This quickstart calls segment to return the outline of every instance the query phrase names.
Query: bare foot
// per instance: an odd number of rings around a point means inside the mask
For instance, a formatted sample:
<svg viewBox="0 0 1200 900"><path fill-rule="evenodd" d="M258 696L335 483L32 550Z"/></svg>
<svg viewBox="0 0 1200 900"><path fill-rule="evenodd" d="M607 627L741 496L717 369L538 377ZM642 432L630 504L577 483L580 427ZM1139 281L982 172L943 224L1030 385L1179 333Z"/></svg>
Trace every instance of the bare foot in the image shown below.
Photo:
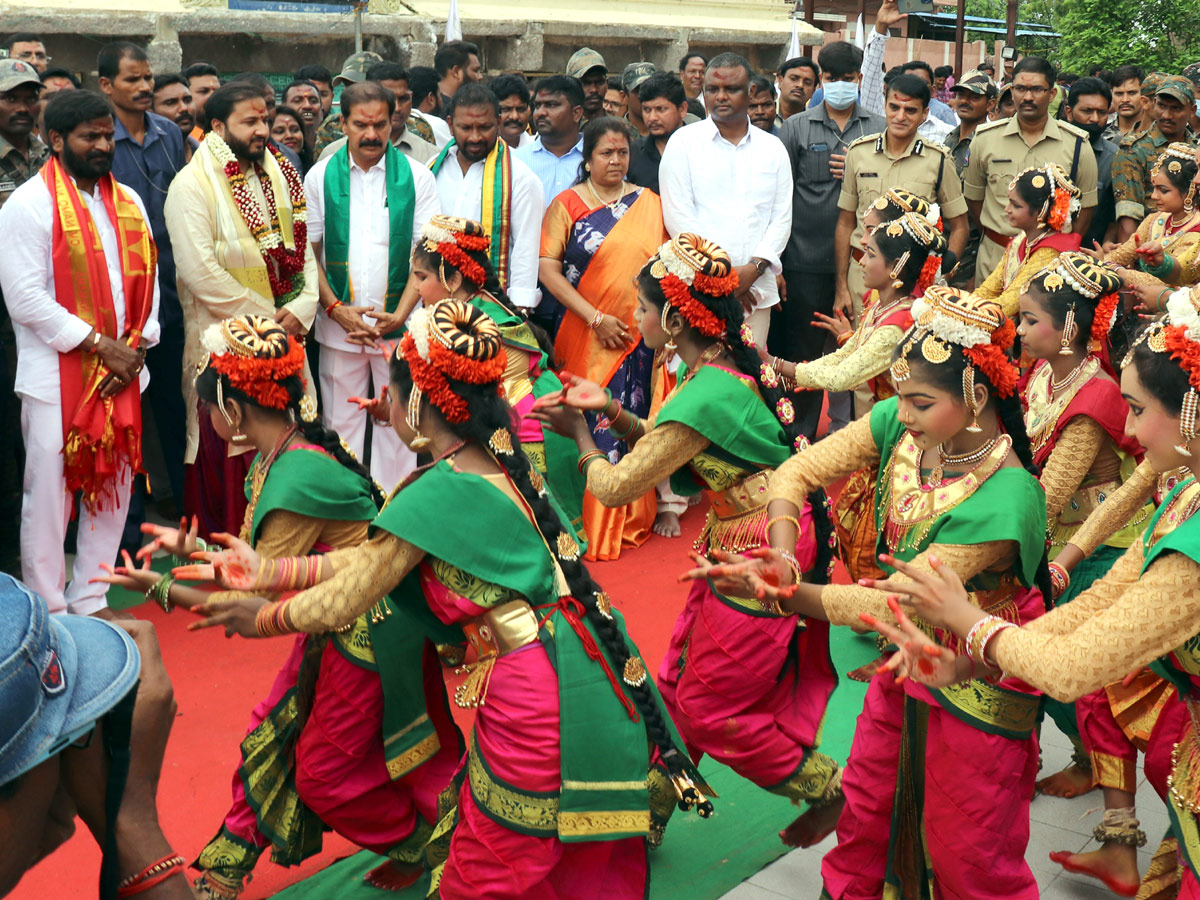
<svg viewBox="0 0 1200 900"><path fill-rule="evenodd" d="M1064 798L1071 798L1080 796L1094 790L1097 786L1093 779L1092 773L1073 763L1060 772L1039 780L1036 784L1036 789L1043 794Z"/></svg>
<svg viewBox="0 0 1200 900"><path fill-rule="evenodd" d="M365 874L364 881L371 886L384 890L396 892L401 891L416 883L421 877L425 868L419 864L409 864L388 860Z"/></svg>
<svg viewBox="0 0 1200 900"><path fill-rule="evenodd" d="M652 526L652 531L661 536L672 538L681 536L681 531L680 518L676 513L665 511L657 514L656 518Z"/></svg>
<svg viewBox="0 0 1200 900"><path fill-rule="evenodd" d="M833 832L844 805L844 798L840 796L837 800L818 807L811 807L778 834L786 846L806 848L815 845Z"/></svg>
<svg viewBox="0 0 1200 900"><path fill-rule="evenodd" d="M861 682L869 683L878 670L881 664L885 661L885 657L880 657L848 673L848 677L853 680Z"/></svg>
<svg viewBox="0 0 1200 900"><path fill-rule="evenodd" d="M1049 858L1070 872L1087 875L1103 882L1109 890L1120 896L1133 897L1138 893L1140 879L1135 848L1107 842L1097 850L1087 853L1072 853L1065 851L1050 852Z"/></svg>

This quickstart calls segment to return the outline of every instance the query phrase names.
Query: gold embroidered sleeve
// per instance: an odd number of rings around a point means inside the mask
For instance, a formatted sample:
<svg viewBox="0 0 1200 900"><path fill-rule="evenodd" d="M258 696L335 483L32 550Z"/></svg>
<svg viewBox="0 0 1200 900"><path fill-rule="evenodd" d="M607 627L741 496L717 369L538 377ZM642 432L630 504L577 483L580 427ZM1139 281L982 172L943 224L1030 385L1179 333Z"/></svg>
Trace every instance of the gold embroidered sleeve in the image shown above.
<svg viewBox="0 0 1200 900"><path fill-rule="evenodd" d="M692 428L677 422L669 422L648 431L618 463L614 464L603 458L590 464L587 470L587 488L599 502L608 507L619 507L634 501L653 488L660 481L668 477L709 446L709 440Z"/></svg>
<svg viewBox="0 0 1200 900"><path fill-rule="evenodd" d="M1009 253L1014 251L1006 247L1005 253L1001 257L999 262L982 283L978 285L973 293L982 299L996 300L1003 291L1003 285L1005 262Z"/></svg>
<svg viewBox="0 0 1200 900"><path fill-rule="evenodd" d="M1077 547L1087 557L1099 546L1133 519L1137 513L1154 495L1158 476L1149 462L1143 461L1118 490L1109 495L1105 502L1099 505L1080 528L1070 539L1069 543Z"/></svg>
<svg viewBox="0 0 1200 900"><path fill-rule="evenodd" d="M996 299L1002 307L1006 316L1014 319L1018 314L1020 296L1025 287L1042 268L1053 263L1058 257L1058 251L1051 248L1042 247L1035 249L1021 266L1012 282L1006 286Z"/></svg>
<svg viewBox="0 0 1200 900"><path fill-rule="evenodd" d="M830 391L841 391L854 389L868 380L886 371L891 362L893 352L904 332L897 326L889 325L875 330L862 345L852 349L849 342L835 352L814 361L795 363L797 385L802 388Z"/></svg>
<svg viewBox="0 0 1200 900"><path fill-rule="evenodd" d="M870 426L870 416L863 416L847 426L794 455L778 467L770 482L769 500L786 500L801 506L808 494L817 489L831 485L839 479L864 467L876 464L880 461L880 453L875 443Z"/></svg>
<svg viewBox="0 0 1200 900"><path fill-rule="evenodd" d="M1040 480L1046 494L1047 522L1053 522L1082 484L1091 469L1106 438L1105 432L1096 421L1085 416L1075 416L1064 427L1043 468Z"/></svg>
<svg viewBox="0 0 1200 900"><path fill-rule="evenodd" d="M334 547L351 547L366 540L369 523L365 521L348 522L313 518L285 509L274 509L266 515L261 524L254 550L262 557L274 559L305 556L317 542ZM262 596L261 592L226 591L218 593L213 599L240 599Z"/></svg>
<svg viewBox="0 0 1200 900"><path fill-rule="evenodd" d="M1200 281L1200 233L1190 232L1177 240L1169 250L1170 255L1175 259L1177 266L1170 278L1171 283L1175 285L1191 285Z"/></svg>
<svg viewBox="0 0 1200 900"><path fill-rule="evenodd" d="M1009 629L996 638L995 656L1002 669L1066 703L1120 679L1179 646L1198 632L1200 620L1200 565L1180 553L1162 555L1141 575L1142 546L1137 541L1102 579L1071 601L1021 629Z"/></svg>
<svg viewBox="0 0 1200 900"><path fill-rule="evenodd" d="M320 633L334 630L351 622L392 590L424 557L424 551L390 533L381 530L372 539L355 547L333 552L326 557L334 569L333 576L308 589L293 596L287 607L288 618L296 631L311 633Z"/></svg>
<svg viewBox="0 0 1200 900"><path fill-rule="evenodd" d="M913 559L910 564L922 571L933 573L928 558L933 555L955 571L964 582L986 571L999 571L1009 568L1016 559L1018 547L1015 541L993 541L971 545L952 545L934 544ZM861 626L860 613L868 613L884 621L895 621L886 603L887 592L855 585L827 585L821 591L821 602L832 625ZM901 582L911 581L907 576L897 573L892 577Z"/></svg>

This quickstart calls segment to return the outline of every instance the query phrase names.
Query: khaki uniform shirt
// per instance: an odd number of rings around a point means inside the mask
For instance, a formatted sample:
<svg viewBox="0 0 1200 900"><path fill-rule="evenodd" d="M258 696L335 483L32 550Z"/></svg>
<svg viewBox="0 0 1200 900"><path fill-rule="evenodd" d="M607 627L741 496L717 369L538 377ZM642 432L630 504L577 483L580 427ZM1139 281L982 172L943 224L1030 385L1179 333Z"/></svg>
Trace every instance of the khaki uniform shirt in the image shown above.
<svg viewBox="0 0 1200 900"><path fill-rule="evenodd" d="M13 192L38 172L50 154L48 147L37 135L31 133L29 137L29 154L28 159L4 138L0 136L0 207Z"/></svg>
<svg viewBox="0 0 1200 900"><path fill-rule="evenodd" d="M1075 167L1074 183L1082 191L1081 208L1095 207L1097 203L1097 163L1087 133L1066 122L1048 118L1040 138L1030 146L1022 135L1016 116L978 126L971 144L969 161L964 178L964 193L968 201L982 201L980 226L1010 238L1015 233L1004 215L1010 181L1026 168L1056 162L1069 175ZM1005 245L988 238L986 232L979 249L976 277L981 283L1000 262ZM1075 165L1077 147L1079 161Z"/></svg>
<svg viewBox="0 0 1200 900"><path fill-rule="evenodd" d="M938 204L944 221L966 214L967 210L961 183L948 150L942 144L928 143L917 135L901 154L893 156L886 150L886 132L861 138L851 143L846 151L844 178L838 203L839 209L856 213L856 226L851 238L851 250L858 248L864 231L863 220L875 200L890 187L903 188ZM848 275L849 287L856 304L864 291L860 270L852 255Z"/></svg>

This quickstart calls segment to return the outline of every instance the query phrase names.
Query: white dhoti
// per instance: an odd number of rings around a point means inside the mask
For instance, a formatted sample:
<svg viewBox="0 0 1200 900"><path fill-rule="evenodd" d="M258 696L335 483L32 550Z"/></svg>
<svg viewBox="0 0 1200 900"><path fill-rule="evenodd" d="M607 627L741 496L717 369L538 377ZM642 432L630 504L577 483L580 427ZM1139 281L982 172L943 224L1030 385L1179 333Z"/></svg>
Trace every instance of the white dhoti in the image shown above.
<svg viewBox="0 0 1200 900"><path fill-rule="evenodd" d="M89 615L106 607L108 584L89 584L89 579L101 574L100 563L115 564L129 507L132 478L128 469L121 474L116 490L117 507L92 512L80 505L75 559L70 584L66 583L66 558L62 550L74 498L66 492L63 468L63 428L61 405L22 396L21 424L26 450L20 537L23 581L46 601L50 612Z"/></svg>
<svg viewBox="0 0 1200 900"><path fill-rule="evenodd" d="M324 425L338 433L360 459L364 459L368 414L347 400L351 397L366 396L373 382L375 396L385 396L389 382L387 356L378 352L364 353L348 352L322 343L320 357L320 376ZM402 442L391 426L375 422L373 428L369 471L387 494L416 468L416 454Z"/></svg>

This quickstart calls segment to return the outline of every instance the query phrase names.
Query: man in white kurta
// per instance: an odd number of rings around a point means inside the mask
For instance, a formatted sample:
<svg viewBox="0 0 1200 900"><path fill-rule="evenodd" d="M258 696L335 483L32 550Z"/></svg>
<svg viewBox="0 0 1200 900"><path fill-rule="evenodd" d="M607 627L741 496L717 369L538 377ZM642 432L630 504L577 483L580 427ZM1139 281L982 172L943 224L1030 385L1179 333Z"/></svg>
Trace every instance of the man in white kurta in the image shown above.
<svg viewBox="0 0 1200 900"><path fill-rule="evenodd" d="M90 615L106 607L107 584L88 584L101 571L99 566L115 562L129 505L132 474L127 467L117 475L116 504L102 504L93 510L80 503L76 554L70 585L66 581L66 560L62 547L75 498L67 493L64 472L60 356L86 344L85 352L100 352L103 360L107 338L98 338L91 325L64 307L57 298L52 259L52 234L55 218L54 200L44 178L35 176L14 191L0 211L0 286L14 326L18 357L15 390L21 401L21 423L26 449L21 525L21 556L24 583L44 598L51 612ZM116 317L115 334L125 334L126 304L121 256L116 231L104 205L96 179L79 185L79 196L91 215L102 247ZM97 96L99 118L80 123L73 131L106 128L111 166L113 124L103 100ZM153 273L153 306L143 331L143 348L158 343L158 282ZM60 134L54 133L51 140L68 174L72 174L70 157L63 159ZM150 373L139 364L138 386L125 389L145 391ZM121 186L146 219L147 213L139 196L130 188Z"/></svg>
<svg viewBox="0 0 1200 900"><path fill-rule="evenodd" d="M348 264L350 299L342 304L323 277L319 299L325 313L317 316L314 329L316 340L321 344L320 377L323 422L342 437L356 454L363 458L368 416L349 401L351 397L385 396L389 382L388 360L375 341L362 341L349 336L363 327L364 310L367 325L381 321L368 311L383 312L389 287L389 252L410 254L425 224L440 211L436 184L430 171L403 153L384 153L389 137L391 112L379 86L365 83L347 88L341 99L349 167L349 229ZM389 492L416 467L416 455L402 443L392 427L378 422L373 426L369 465L373 477ZM392 247L386 180L389 161L410 169L414 188L411 240L406 247ZM347 162L336 152L316 163L305 178L309 237L324 272L326 218L339 213L326 207L324 186L328 165Z"/></svg>

